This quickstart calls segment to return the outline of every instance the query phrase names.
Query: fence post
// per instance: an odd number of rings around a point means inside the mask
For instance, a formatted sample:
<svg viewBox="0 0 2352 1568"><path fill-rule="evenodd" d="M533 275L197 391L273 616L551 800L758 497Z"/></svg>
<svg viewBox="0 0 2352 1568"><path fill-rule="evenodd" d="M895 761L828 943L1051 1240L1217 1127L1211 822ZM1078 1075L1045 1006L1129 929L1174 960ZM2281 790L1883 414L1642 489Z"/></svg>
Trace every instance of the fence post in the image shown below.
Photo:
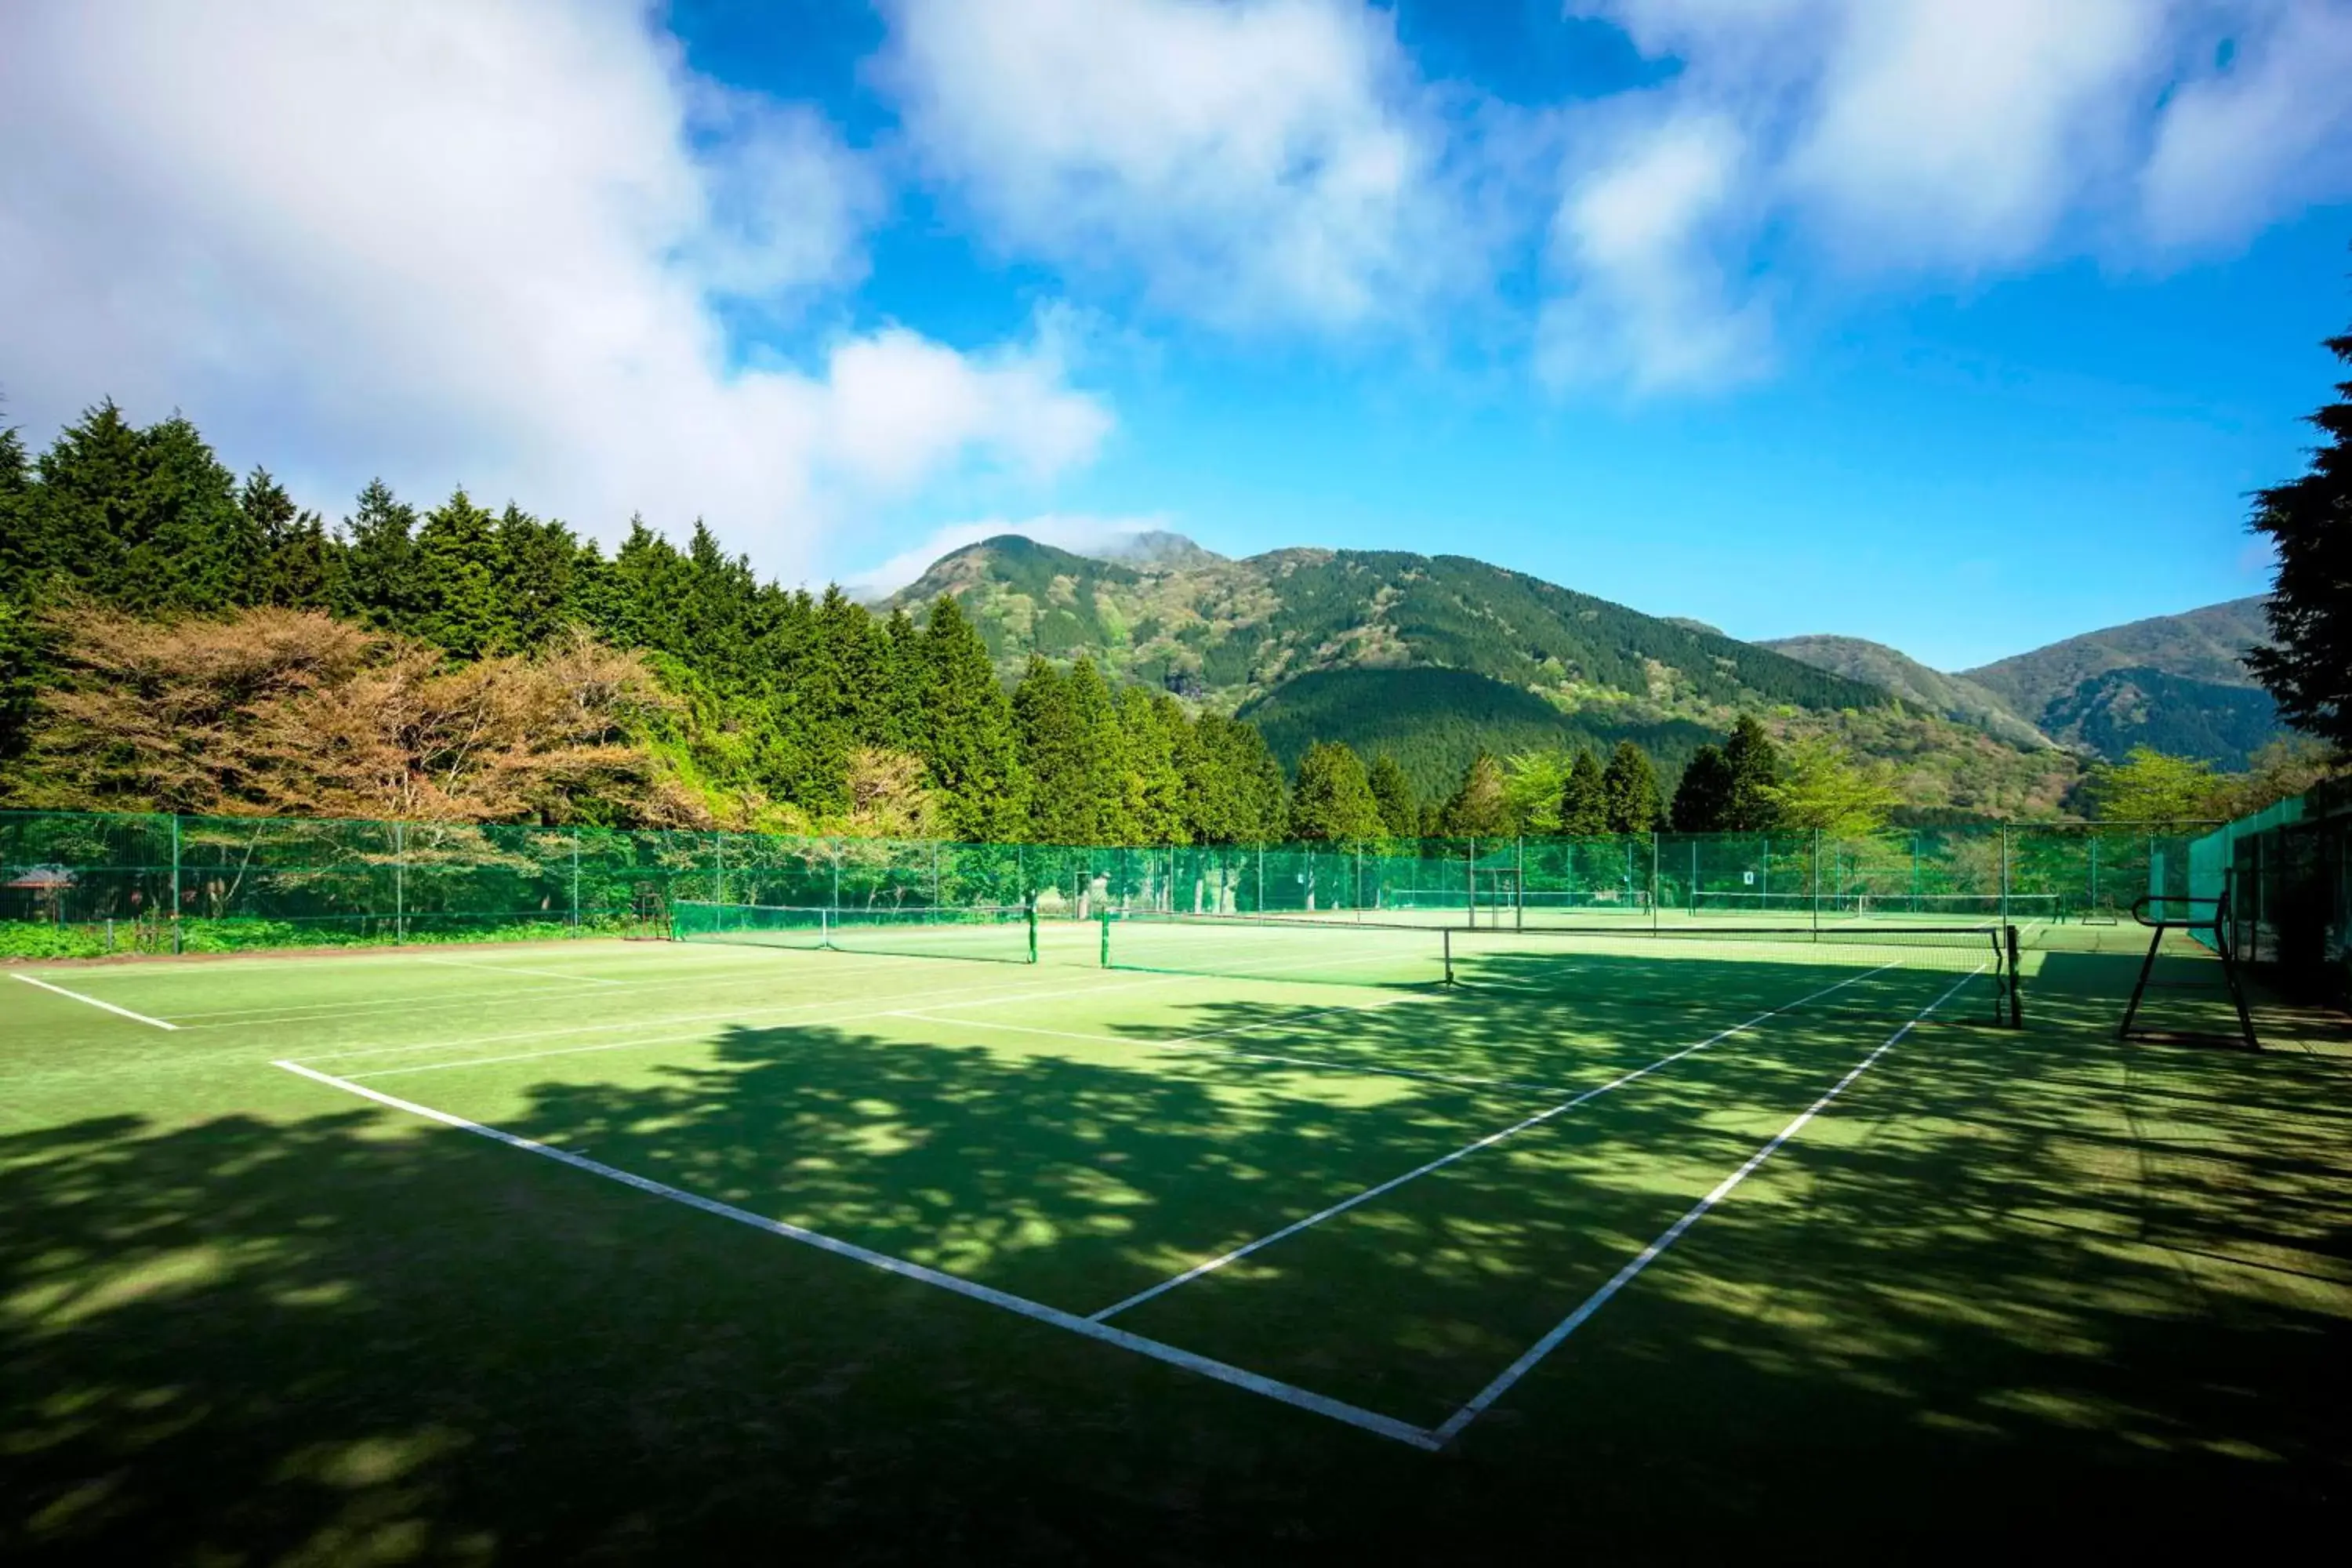
<svg viewBox="0 0 2352 1568"><path fill-rule="evenodd" d="M580 924L580 843L576 828L571 837L571 925L576 933Z"/></svg>
<svg viewBox="0 0 2352 1568"><path fill-rule="evenodd" d="M395 945L404 944L404 823L394 822L395 915Z"/></svg>
<svg viewBox="0 0 2352 1568"><path fill-rule="evenodd" d="M724 835L722 830L714 830L714 879L712 902L723 905L726 901L724 848Z"/></svg>
<svg viewBox="0 0 2352 1568"><path fill-rule="evenodd" d="M181 918L183 905L181 828L179 816L175 811L171 817L171 857L172 899L171 915L172 952L177 955L182 950Z"/></svg>
<svg viewBox="0 0 2352 1568"><path fill-rule="evenodd" d="M1264 863L1265 847L1262 841L1255 847L1255 913L1262 915L1265 912L1264 888Z"/></svg>
<svg viewBox="0 0 2352 1568"><path fill-rule="evenodd" d="M1652 910L1654 932L1660 928L1660 847L1659 836L1654 827L1651 834L1652 845L1649 899Z"/></svg>

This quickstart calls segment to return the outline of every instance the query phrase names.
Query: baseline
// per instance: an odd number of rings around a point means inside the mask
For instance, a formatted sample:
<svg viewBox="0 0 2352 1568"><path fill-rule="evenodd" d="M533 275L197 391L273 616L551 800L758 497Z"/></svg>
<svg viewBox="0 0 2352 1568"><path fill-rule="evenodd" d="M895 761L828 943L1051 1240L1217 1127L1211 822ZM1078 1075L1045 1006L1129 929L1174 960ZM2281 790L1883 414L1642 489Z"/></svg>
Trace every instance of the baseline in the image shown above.
<svg viewBox="0 0 2352 1568"><path fill-rule="evenodd" d="M1440 1443L1449 1442L1591 1317L1827 1107L1922 1021L1984 972L1981 965L1927 1005L1847 1072L1838 1081L1601 1286L1562 1321L1433 1431Z"/></svg>
<svg viewBox="0 0 2352 1568"><path fill-rule="evenodd" d="M271 1066L392 1109L559 1163L622 1185L998 1308L1106 1344L1109 1344L1429 1452L1440 1446L1430 1431L1394 1418L1119 1329L1109 1328L1073 1313L865 1247L788 1222L767 1217L505 1131L383 1093L285 1059Z"/></svg>
<svg viewBox="0 0 2352 1568"><path fill-rule="evenodd" d="M180 1026L139 1013L109 1002L76 992L22 973L16 973L12 977L26 984L152 1027L168 1031L177 1030Z"/></svg>
<svg viewBox="0 0 2352 1568"><path fill-rule="evenodd" d="M1580 1093L1572 1098L1371 1187L1160 1282L1090 1315L1089 1321L1100 1322L1391 1192L1646 1077L1668 1066L1779 1016L1897 965L1890 963L1855 975L1754 1016Z"/></svg>

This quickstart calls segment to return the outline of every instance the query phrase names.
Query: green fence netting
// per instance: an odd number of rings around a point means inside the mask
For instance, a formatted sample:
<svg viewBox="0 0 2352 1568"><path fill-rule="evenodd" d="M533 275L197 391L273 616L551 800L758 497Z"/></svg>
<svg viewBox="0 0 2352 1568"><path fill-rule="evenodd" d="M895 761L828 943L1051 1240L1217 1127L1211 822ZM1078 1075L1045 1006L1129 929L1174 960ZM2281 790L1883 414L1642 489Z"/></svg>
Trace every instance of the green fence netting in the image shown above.
<svg viewBox="0 0 2352 1568"><path fill-rule="evenodd" d="M2138 896L2188 893L2192 857L2189 837L2173 827L2069 824L1905 830L1853 837L1807 833L1422 839L1252 846L1098 847L230 816L0 812L0 952L37 954L491 939L578 932L666 934L677 902L875 912L1033 905L1041 921L1094 919L1105 911L1176 915L1301 914L1412 924L1535 928L1622 921L1738 924L2118 921Z"/></svg>

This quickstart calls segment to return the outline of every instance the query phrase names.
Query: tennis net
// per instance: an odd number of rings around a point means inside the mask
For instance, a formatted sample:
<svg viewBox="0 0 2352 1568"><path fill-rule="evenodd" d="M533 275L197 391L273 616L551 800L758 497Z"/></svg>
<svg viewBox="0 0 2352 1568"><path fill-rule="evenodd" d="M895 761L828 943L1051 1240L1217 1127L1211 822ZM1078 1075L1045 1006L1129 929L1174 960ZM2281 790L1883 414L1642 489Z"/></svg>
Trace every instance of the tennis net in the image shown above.
<svg viewBox="0 0 2352 1568"><path fill-rule="evenodd" d="M1034 963L1037 956L1034 910L1028 905L959 906L895 909L845 909L728 904L677 900L670 905L672 935L679 941L904 956Z"/></svg>
<svg viewBox="0 0 2352 1568"><path fill-rule="evenodd" d="M1646 925L1615 921L1518 930L1296 916L1203 916L1112 912L1102 918L1101 961L1105 967L1242 979L1393 986L1454 984L1582 997L1629 1006L1777 1005L1817 991L1839 990L1842 1003L1887 1007L1924 975L1977 979L1967 991L1988 1021L2014 1026L2021 1017L2017 928L2007 923L1864 925L1845 922L1820 931L1773 924Z"/></svg>

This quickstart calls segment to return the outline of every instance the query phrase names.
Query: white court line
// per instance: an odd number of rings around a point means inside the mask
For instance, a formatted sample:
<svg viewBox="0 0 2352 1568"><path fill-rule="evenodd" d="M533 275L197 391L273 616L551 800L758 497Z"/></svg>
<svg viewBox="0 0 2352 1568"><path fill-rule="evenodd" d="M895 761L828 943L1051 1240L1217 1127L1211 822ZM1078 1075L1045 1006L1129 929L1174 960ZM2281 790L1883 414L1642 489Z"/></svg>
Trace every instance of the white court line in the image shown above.
<svg viewBox="0 0 2352 1568"><path fill-rule="evenodd" d="M1759 1015L1659 1058L1552 1107L1223 1254L1204 1261L1092 1314L1089 1321L1102 1321L1408 1184L1623 1087L1730 1037L1863 979L1896 966L1891 963L1856 975Z"/></svg>
<svg viewBox="0 0 2352 1568"><path fill-rule="evenodd" d="M497 973L525 975L612 986L625 986L630 984L626 981L518 966L489 963L428 955L418 962L442 966L455 967Z"/></svg>
<svg viewBox="0 0 2352 1568"><path fill-rule="evenodd" d="M766 1217L521 1136L362 1087L283 1059L271 1065L329 1087L530 1153L540 1155L620 1184L1004 1310L1032 1320L1142 1355L1426 1451L1437 1447L1436 1440L1423 1428L1122 1330L1109 1328L1066 1311L782 1221Z"/></svg>
<svg viewBox="0 0 2352 1568"><path fill-rule="evenodd" d="M1845 1074L1840 1080L1692 1207L1434 1431L1441 1443L1451 1440L1682 1237L1685 1233L1793 1137L1925 1018L1984 971L1982 965L1938 996Z"/></svg>
<svg viewBox="0 0 2352 1568"><path fill-rule="evenodd" d="M13 977L24 983L116 1015L138 1023L164 1030L176 1030L179 1026L138 1013L108 1002L73 991L22 973L16 973Z"/></svg>

